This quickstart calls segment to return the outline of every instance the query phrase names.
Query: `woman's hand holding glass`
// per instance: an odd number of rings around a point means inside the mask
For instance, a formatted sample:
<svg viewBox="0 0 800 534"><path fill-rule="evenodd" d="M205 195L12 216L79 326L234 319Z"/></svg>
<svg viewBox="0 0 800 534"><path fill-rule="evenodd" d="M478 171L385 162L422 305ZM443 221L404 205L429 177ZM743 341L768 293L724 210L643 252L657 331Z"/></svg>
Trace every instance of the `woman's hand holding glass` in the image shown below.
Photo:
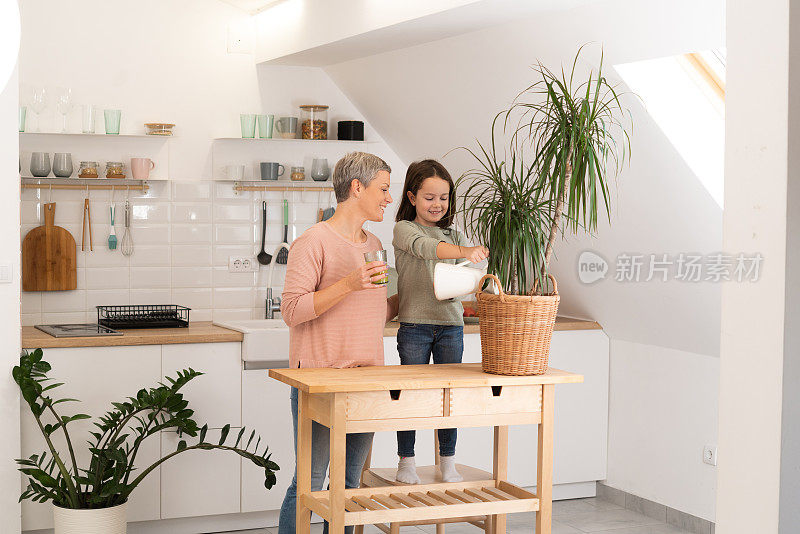
<svg viewBox="0 0 800 534"><path fill-rule="evenodd" d="M375 261L366 264L351 272L345 279L347 283L347 287L353 291L358 291L366 289L370 289L383 287L381 281L385 279L386 275L387 265L385 262Z"/></svg>

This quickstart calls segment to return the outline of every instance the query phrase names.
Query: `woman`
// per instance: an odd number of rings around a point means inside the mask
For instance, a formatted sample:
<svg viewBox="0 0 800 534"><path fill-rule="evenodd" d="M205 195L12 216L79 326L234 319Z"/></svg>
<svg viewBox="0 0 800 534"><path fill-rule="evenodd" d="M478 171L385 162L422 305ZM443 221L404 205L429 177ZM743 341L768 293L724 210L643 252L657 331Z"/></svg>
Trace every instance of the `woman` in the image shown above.
<svg viewBox="0 0 800 534"><path fill-rule="evenodd" d="M366 221L382 222L385 208L392 200L389 193L390 167L381 159L371 154L356 152L347 155L337 162L333 176L333 186L337 201L336 213L327 221L316 224L294 241L289 255L281 306L282 317L290 329L290 367L331 367L338 368L371 365L383 365L383 327L397 312L397 296L387 299L386 286L373 283L385 276L386 264L378 262L365 264L363 253L383 249L380 239L362 228ZM345 484L347 488L358 487L362 468L372 444L373 433L347 434ZM329 460L329 430L314 421L312 430L311 490L322 490ZM295 476L284 498L279 521L279 534L294 534L296 517L296 467ZM291 402L296 450L297 434L298 395L296 388L291 389ZM346 527L346 534L353 533L353 527Z"/></svg>

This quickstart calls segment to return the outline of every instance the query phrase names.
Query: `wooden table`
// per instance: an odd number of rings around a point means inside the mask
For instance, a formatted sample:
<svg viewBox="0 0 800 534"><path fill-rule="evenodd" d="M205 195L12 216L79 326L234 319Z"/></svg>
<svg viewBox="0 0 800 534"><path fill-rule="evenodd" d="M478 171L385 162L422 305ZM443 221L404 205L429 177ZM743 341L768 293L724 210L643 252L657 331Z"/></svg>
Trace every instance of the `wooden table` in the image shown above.
<svg viewBox="0 0 800 534"><path fill-rule="evenodd" d="M554 390L555 384L583 382L583 376L551 368L546 374L534 376L505 376L482 373L480 364L440 364L336 369L329 368L273 369L268 372L271 377L298 389L297 482L297 534L309 534L312 511L328 521L333 534L342 534L345 526L469 516L492 515L494 534L505 533L507 513L536 511L536 534L549 534L551 530ZM494 426L493 477L482 481L345 489L346 433L443 428L477 427ZM533 494L507 481L508 425L538 424L537 493ZM312 420L330 428L330 490L311 491L311 442Z"/></svg>

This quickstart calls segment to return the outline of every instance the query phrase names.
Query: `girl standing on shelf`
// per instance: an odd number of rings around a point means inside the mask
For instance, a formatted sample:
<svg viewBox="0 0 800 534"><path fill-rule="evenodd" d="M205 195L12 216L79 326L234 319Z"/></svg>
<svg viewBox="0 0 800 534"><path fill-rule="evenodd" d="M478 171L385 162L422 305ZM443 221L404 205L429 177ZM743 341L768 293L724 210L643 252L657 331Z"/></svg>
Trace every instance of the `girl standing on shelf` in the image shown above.
<svg viewBox="0 0 800 534"><path fill-rule="evenodd" d="M438 302L434 295L433 280L434 266L439 262L455 263L460 258L476 263L488 258L489 250L482 246L468 246L462 234L452 227L455 208L455 185L448 171L438 161L427 159L410 164L408 168L401 202L396 218L393 240L398 281L399 307L398 319L400 326L397 336L398 351L402 365L428 364L432 354L434 363L461 363L463 349L463 309L460 301L453 299ZM415 465L415 430L397 432L399 462L396 478L400 483L420 484ZM462 479L455 466L456 429L438 429L441 476L444 482L456 482Z"/></svg>

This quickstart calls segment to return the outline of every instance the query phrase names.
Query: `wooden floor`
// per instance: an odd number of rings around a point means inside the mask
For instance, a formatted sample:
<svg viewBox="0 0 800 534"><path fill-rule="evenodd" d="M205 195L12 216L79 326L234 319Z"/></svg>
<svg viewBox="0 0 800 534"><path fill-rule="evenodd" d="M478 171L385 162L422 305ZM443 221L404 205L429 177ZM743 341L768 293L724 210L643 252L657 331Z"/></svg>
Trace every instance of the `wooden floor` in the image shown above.
<svg viewBox="0 0 800 534"><path fill-rule="evenodd" d="M688 532L635 512L623 508L611 503L594 498L555 501L553 505L552 534L688 534ZM534 534L533 513L521 513L509 516L508 529L509 534ZM445 534L481 534L481 530L469 525L448 525ZM434 527L403 527L400 534L412 534L435 533ZM277 534L279 530L275 527L261 529L233 532L224 534ZM322 523L314 523L311 530L312 534L322 534ZM365 534L379 534L381 531L371 525L365 528Z"/></svg>

